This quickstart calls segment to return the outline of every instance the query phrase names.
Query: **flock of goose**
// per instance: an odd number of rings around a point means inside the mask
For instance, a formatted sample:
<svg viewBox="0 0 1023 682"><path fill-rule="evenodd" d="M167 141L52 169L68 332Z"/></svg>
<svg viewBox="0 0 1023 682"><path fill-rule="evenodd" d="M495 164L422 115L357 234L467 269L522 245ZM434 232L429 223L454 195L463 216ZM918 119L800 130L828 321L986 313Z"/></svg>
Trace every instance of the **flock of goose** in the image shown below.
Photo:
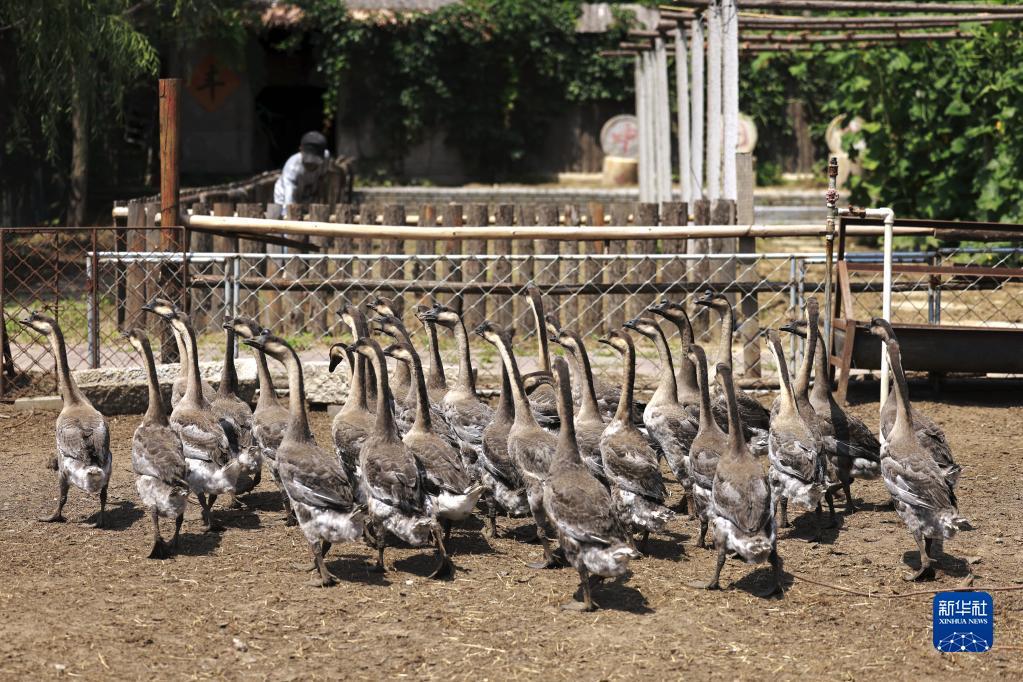
<svg viewBox="0 0 1023 682"><path fill-rule="evenodd" d="M167 413L160 390L153 353L145 334L135 329L124 334L142 356L148 378L149 404L132 440L132 463L141 500L150 511L153 531L151 558L166 558L176 546L189 494L196 494L206 532L216 528L212 509L218 496L233 498L257 487L265 463L282 494L290 525L297 525L307 539L317 586L335 583L323 560L333 543L363 541L377 551L376 571L385 571L384 549L394 538L416 547L434 547L439 561L431 577L450 577L455 569L445 546L452 526L481 508L490 537L495 537L498 515L533 518L544 555L532 568L570 565L580 573L580 591L565 607L591 611L593 583L624 575L630 560L642 556L649 534L661 531L679 513L691 513L700 523L698 546L706 547L708 530L718 558L711 578L691 585L714 590L727 557L772 565L774 578L765 596L781 594L781 562L777 549L776 521L787 527L789 503L814 512L821 528L823 501L835 519L834 493L844 491L846 513L854 512L852 480L882 478L920 553L920 568L905 579L931 578L944 541L967 523L958 513L955 492L959 471L940 427L911 406L897 340L887 322L875 318L870 329L886 343L896 388L881 412L881 440L832 398L827 379L827 349L818 327L818 302L807 301L805 317L781 329L807 338L803 364L790 376L778 331L766 332L780 373L781 390L770 410L736 387L732 377L733 310L725 296L709 292L693 302L717 311L722 321L713 381L705 350L695 343L685 304L664 300L599 340L622 356L622 385L595 381L582 337L544 314L540 292L530 285L527 297L535 318L539 371L523 374L513 352L513 331L485 321L473 332L495 347L501 359L501 392L494 408L477 396L468 332L458 312L441 304L416 309L430 339L427 370L393 305L381 299L369 303L373 317L350 305L340 313L354 340L330 347L330 371L344 361L351 371L351 390L332 424L333 453L317 444L309 426L301 361L292 346L248 318L236 318L225 324L227 351L217 391L200 377L195 331L187 315L170 302L156 298L142 308L172 326L182 360ZM111 467L109 432L104 418L87 400L69 372L63 337L56 321L36 313L21 323L50 338L64 406L56 422L58 505L49 522L62 521L69 485L99 496L102 526ZM662 365L656 390L644 405L635 398L636 353L633 332L654 344ZM254 350L260 390L254 411L238 395L233 353L236 334ZM460 354L457 378L449 386L439 354L438 327L452 331ZM286 404L276 395L266 356L286 365L289 391ZM682 487L683 497L674 509L668 507L661 459ZM678 327L682 345L674 354L655 315ZM160 534L160 517L176 524L169 543ZM566 357L551 358L551 342L563 347ZM373 338L374 331L392 338L385 348Z"/></svg>

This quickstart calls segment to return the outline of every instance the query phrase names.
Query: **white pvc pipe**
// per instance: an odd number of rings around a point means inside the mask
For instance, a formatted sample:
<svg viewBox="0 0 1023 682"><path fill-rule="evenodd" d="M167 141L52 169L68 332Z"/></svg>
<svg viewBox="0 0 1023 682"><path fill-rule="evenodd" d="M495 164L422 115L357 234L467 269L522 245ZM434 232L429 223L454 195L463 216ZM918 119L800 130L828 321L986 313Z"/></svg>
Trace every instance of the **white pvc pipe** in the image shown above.
<svg viewBox="0 0 1023 682"><path fill-rule="evenodd" d="M679 171L681 200L688 205L692 199L691 183L690 136L690 127L688 62L683 24L679 23L674 36L677 106L677 136L679 152Z"/></svg>
<svg viewBox="0 0 1023 682"><path fill-rule="evenodd" d="M708 24L707 67L707 115L706 119L707 131L707 197L713 202L721 196L721 166L723 146L721 112L722 114L722 56L721 9L719 2L715 1L709 7L707 18Z"/></svg>
<svg viewBox="0 0 1023 682"><path fill-rule="evenodd" d="M691 179L692 199L703 198L704 194L704 68L705 48L703 16L691 21L691 81L690 92L691 130L690 159L692 172Z"/></svg>
<svg viewBox="0 0 1023 682"><path fill-rule="evenodd" d="M658 137L657 142L658 178L658 204L671 201L672 180L671 175L671 155L670 110L668 80L668 68L666 44L662 37L657 37L655 41L655 50L651 56L651 60L654 67L654 81L656 85L656 106L653 112L657 120Z"/></svg>
<svg viewBox="0 0 1023 682"><path fill-rule="evenodd" d="M723 58L722 88L723 94L722 106L724 135L723 146L723 183L722 192L723 198L733 201L737 200L736 154L738 142L739 94L739 73L738 40L739 24L736 0L723 0L722 8Z"/></svg>
<svg viewBox="0 0 1023 682"><path fill-rule="evenodd" d="M644 53L636 54L634 67L635 113L637 124L638 143L637 148L638 155L637 164L639 191L639 200L643 202L648 201L647 195L649 180L649 173L646 166L647 154L645 138L649 134L646 123L644 105L644 88L643 67L645 58Z"/></svg>

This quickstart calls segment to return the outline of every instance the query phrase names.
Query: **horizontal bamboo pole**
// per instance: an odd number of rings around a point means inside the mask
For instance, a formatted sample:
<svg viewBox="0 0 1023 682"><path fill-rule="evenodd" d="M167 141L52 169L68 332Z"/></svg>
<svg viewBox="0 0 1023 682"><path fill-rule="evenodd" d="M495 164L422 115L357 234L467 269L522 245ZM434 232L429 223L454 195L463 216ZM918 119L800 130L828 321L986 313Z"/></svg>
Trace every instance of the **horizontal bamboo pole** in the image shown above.
<svg viewBox="0 0 1023 682"><path fill-rule="evenodd" d="M993 14L1010 14L1019 13L1019 5L1006 5L947 2L921 2L908 0L741 0L742 9L797 10L822 11L851 11L900 13ZM673 4L660 7L663 12L671 12L683 8L706 9L713 0L673 0Z"/></svg>
<svg viewBox="0 0 1023 682"><path fill-rule="evenodd" d="M867 41L874 42L892 42L967 39L973 38L973 34L956 31L932 32L901 32L897 31L872 33L857 33L853 32L830 34L811 33L803 31L794 33L790 32L768 31L763 33L755 32L744 32L741 37L742 42L747 44L766 43L784 44L789 43L841 43Z"/></svg>

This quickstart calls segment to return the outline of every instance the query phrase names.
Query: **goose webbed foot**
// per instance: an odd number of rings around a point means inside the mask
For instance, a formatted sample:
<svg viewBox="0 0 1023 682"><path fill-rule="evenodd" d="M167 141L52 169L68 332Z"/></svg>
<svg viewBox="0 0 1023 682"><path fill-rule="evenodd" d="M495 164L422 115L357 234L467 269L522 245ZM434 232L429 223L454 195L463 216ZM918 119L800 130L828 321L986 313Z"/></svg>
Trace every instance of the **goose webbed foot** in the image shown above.
<svg viewBox="0 0 1023 682"><path fill-rule="evenodd" d="M790 528L791 526L787 513L788 501L786 497L781 497L778 504L780 511L780 520L779 527L784 528Z"/></svg>
<svg viewBox="0 0 1023 682"><path fill-rule="evenodd" d="M700 524L700 533L698 538L697 545L699 548L703 549L707 547L706 541L706 537L708 530L708 521L705 519L701 519Z"/></svg>
<svg viewBox="0 0 1023 682"><path fill-rule="evenodd" d="M292 514L287 514L284 525L287 527L293 527L298 525L297 518Z"/></svg>
<svg viewBox="0 0 1023 682"><path fill-rule="evenodd" d="M105 509L107 501L107 497L108 489L106 485L101 490L99 495L100 503L100 509L97 521L95 522L94 527L98 529L106 528L106 518Z"/></svg>
<svg viewBox="0 0 1023 682"><path fill-rule="evenodd" d="M690 581L689 586L696 589L707 590L716 590L720 589L720 575L727 556L727 551L725 546L722 542L718 555L714 572L710 580L706 581Z"/></svg>
<svg viewBox="0 0 1023 682"><path fill-rule="evenodd" d="M765 599L772 598L779 598L783 596L784 592L782 585L782 578L783 574L782 567L782 562L778 554L776 549L773 549L769 557L769 561L772 567L772 582L768 587L755 593L758 596Z"/></svg>
<svg viewBox="0 0 1023 682"><path fill-rule="evenodd" d="M429 578L439 580L445 580L453 578L455 574L455 570L453 562L445 555L440 558L437 566L429 576Z"/></svg>
<svg viewBox="0 0 1023 682"><path fill-rule="evenodd" d="M337 578L328 572L326 576L318 574L310 578L307 582L308 585L312 587L329 587L337 584Z"/></svg>
<svg viewBox="0 0 1023 682"><path fill-rule="evenodd" d="M902 577L906 582L913 582L923 580L932 580L936 577L930 553L932 543L930 539L925 539L921 536L917 536L916 539L920 556L920 567L918 571L904 573Z"/></svg>
<svg viewBox="0 0 1023 682"><path fill-rule="evenodd" d="M383 574L387 572L386 566L384 562L384 549L382 546L378 548L378 555L376 563L369 570L374 573Z"/></svg>
<svg viewBox="0 0 1023 682"><path fill-rule="evenodd" d="M847 516L853 514L859 510L852 495L850 483L847 481L843 483L843 491L846 498L846 502L844 511Z"/></svg>
<svg viewBox="0 0 1023 682"><path fill-rule="evenodd" d="M162 540L156 540L147 558L151 559L160 560L169 559L171 554L170 549L170 545L166 542Z"/></svg>
<svg viewBox="0 0 1023 682"><path fill-rule="evenodd" d="M578 600L574 599L561 605L561 609L566 611L583 612L591 612L597 609L597 604L592 600L591 591L593 586L602 580L600 576L595 576L589 575L585 568L579 568L580 582L580 591L582 594L582 600Z"/></svg>
<svg viewBox="0 0 1023 682"><path fill-rule="evenodd" d="M57 512L52 515L48 517L39 518L38 521L44 523L62 523L66 522L66 519L61 513Z"/></svg>

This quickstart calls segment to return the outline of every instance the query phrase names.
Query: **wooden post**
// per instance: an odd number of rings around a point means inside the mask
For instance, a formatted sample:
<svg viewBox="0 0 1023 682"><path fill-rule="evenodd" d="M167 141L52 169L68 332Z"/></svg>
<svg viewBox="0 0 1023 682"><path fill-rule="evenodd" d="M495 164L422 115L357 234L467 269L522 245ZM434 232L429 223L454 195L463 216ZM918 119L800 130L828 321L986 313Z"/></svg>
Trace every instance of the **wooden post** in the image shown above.
<svg viewBox="0 0 1023 682"><path fill-rule="evenodd" d="M260 314L260 294L256 291L247 290L243 288L239 292L240 301L238 303L239 314L258 319ZM265 275L263 258L259 254L254 258L241 259L241 276L251 275L257 273ZM265 208L263 204L255 203L238 203L237 208L238 217L264 218ZM252 240L239 240L241 251L247 253L265 254L267 249L266 243Z"/></svg>
<svg viewBox="0 0 1023 682"><path fill-rule="evenodd" d="M573 295L562 301L558 311L562 325L574 329L578 329L579 296ZM563 259L558 274L559 282L569 284L578 283L584 281L581 269L583 261L575 259ZM564 207L564 226L569 227L578 227L581 223L580 211L576 205L570 204ZM559 254L576 256L580 254L581 243L577 241L563 241L558 244Z"/></svg>
<svg viewBox="0 0 1023 682"><path fill-rule="evenodd" d="M180 141L179 132L179 107L181 79L159 79L158 91L159 95L161 219L160 250L164 252L181 253L183 249L180 209L179 180ZM182 298L188 292L182 288L181 270L184 265L169 261L162 264L159 275L159 288L162 296L176 302L184 309L189 308ZM161 358L164 363L179 362L177 347L172 330L168 324L159 324L161 343Z"/></svg>
<svg viewBox="0 0 1023 682"><path fill-rule="evenodd" d="M334 293L334 307L327 312L328 318L328 331L333 336L339 336L344 326L340 321L338 313L346 302L347 294L343 292ZM355 224L357 215L357 205L349 203L338 203L335 208L335 222L342 224ZM354 240L348 237L340 237L334 239L331 251L340 254L353 254ZM331 276L343 279L350 278L352 273L352 259L346 258L337 262Z"/></svg>
<svg viewBox="0 0 1023 682"><path fill-rule="evenodd" d="M754 293L740 297L739 310L740 321L739 336L743 344L743 362L745 378L761 377L761 358L758 295ZM748 153L736 154L737 195L736 214L737 224L752 224L754 217L754 195L755 179L752 156ZM758 279L756 271L756 258L742 259L737 263L738 272L737 281L755 283ZM756 254L756 238L738 238L738 253Z"/></svg>
<svg viewBox="0 0 1023 682"><path fill-rule="evenodd" d="M606 296L606 316L608 329L618 329L624 324L626 317L626 297L620 294ZM627 275L627 262L621 259L616 258L607 262L605 283L612 284L624 280ZM612 226L627 226L632 205L623 203L616 203L611 205L610 220ZM628 247L628 242L624 240L613 240L608 242L608 254L616 256L627 253Z"/></svg>
<svg viewBox="0 0 1023 682"><path fill-rule="evenodd" d="M522 260L518 262L516 282L522 286L534 280L535 261L532 257L535 253L535 244L533 240L516 240L515 245L518 250L518 254L525 256ZM520 227L537 225L537 206L530 204L516 205L516 221ZM528 327L530 323L525 318L529 309L523 296L516 296L514 302L513 310L514 318L514 324Z"/></svg>
<svg viewBox="0 0 1023 682"><path fill-rule="evenodd" d="M653 282L656 277L656 264L651 258L633 260L629 265L626 277L640 283ZM657 203L641 203L637 205L635 225L640 226L659 226L659 207ZM654 300L650 294L630 296L626 314L630 319L643 315L646 309ZM653 252L655 246L654 242L646 240L631 240L629 244L630 253L636 255Z"/></svg>
<svg viewBox="0 0 1023 682"><path fill-rule="evenodd" d="M229 302L229 294L225 292L223 284L229 281L232 275L233 261L225 256L222 264L211 264L210 269L211 274L222 274L222 284L214 289L211 293L209 305L201 312L203 316L200 324L199 320L193 320L196 326L196 333L201 334L200 329L204 328L211 324L210 316L214 322L221 320L226 313ZM223 235L213 235L212 240L212 249L218 256L231 252L233 245L237 240ZM234 215L235 208L233 203L225 202L214 202L213 207L213 216L230 216Z"/></svg>
<svg viewBox="0 0 1023 682"><path fill-rule="evenodd" d="M598 295L583 295L579 300L578 333L584 336L602 332L604 318L602 298ZM590 258L581 262L580 282L602 282L601 274L602 270L600 261ZM603 204L594 202L589 204L587 208L588 222L590 226L603 226L605 222L604 208ZM584 254L602 254L604 249L604 242L589 240L583 243Z"/></svg>
<svg viewBox="0 0 1023 682"><path fill-rule="evenodd" d="M381 260L381 278L389 280L405 280L404 272L406 260ZM406 214L404 206L399 204L388 204L383 207L383 225L406 225ZM381 253L390 255L397 254L404 254L404 241L396 239L381 240ZM399 304L403 311L410 308L410 302L403 294L397 294L392 298L401 300Z"/></svg>
<svg viewBox="0 0 1023 682"><path fill-rule="evenodd" d="M485 283L486 279L486 273L483 266L483 262L473 257L477 254L486 254L487 242L484 240L472 239L463 241L463 252L471 256L463 262L463 281ZM477 294L465 296L463 302L463 319L468 329L473 329L477 326L487 317L486 304L486 299ZM466 206L466 225L472 227L488 227L489 221L488 204L474 203Z"/></svg>
<svg viewBox="0 0 1023 682"><path fill-rule="evenodd" d="M684 226L688 224L688 204L684 202L665 202L662 207L661 224L667 226ZM660 270L661 281L674 285L685 282L687 267L686 261L679 259L674 259L669 261L663 261ZM662 254L677 256L686 252L685 240L671 239L662 240L661 249ZM684 300L687 296L683 293L679 294L670 293L665 296L673 301ZM677 333L672 324L664 326L666 333Z"/></svg>
<svg viewBox="0 0 1023 682"><path fill-rule="evenodd" d="M122 332L138 326L143 322L141 307L146 303L143 270L142 265L137 261L128 261L125 268L125 278L126 286L124 326ZM128 202L127 233L127 252L139 252L144 251L145 238L144 231L138 229L145 225L145 204L140 199L133 199Z"/></svg>
<svg viewBox="0 0 1023 682"><path fill-rule="evenodd" d="M537 262L534 266L535 272L535 280L541 291L545 293L546 286L557 283L559 275L559 267L556 261L545 260ZM539 206L537 213L537 226L559 226L559 208L552 203ZM551 240L537 240L535 246L537 252L544 255L558 255L558 242ZM555 305L550 306L546 310L560 319L561 300L559 299Z"/></svg>
<svg viewBox="0 0 1023 682"><path fill-rule="evenodd" d="M352 271L352 277L372 277L373 239L359 238L354 241L354 252L359 257L353 262ZM375 205L364 203L359 206L359 224L372 226L376 224L377 209ZM361 308L367 299L366 294L358 293L348 302Z"/></svg>
<svg viewBox="0 0 1023 682"><path fill-rule="evenodd" d="M413 279L422 279L428 281L437 279L438 270L436 261L433 257L437 252L435 240L423 239L416 239L415 244L415 253L418 257L413 268L412 275ZM435 227L437 223L437 210L433 204L422 204L419 209L418 226L423 227ZM424 301L424 305L432 305L432 301Z"/></svg>
<svg viewBox="0 0 1023 682"><path fill-rule="evenodd" d="M316 294L307 294L306 299L307 316L308 324L307 331L320 336L326 333L331 322L327 308L329 301L329 292L320 292ZM308 270L311 277L322 281L327 279L331 268L326 257L333 241L332 237L313 236L310 241L319 248L318 254L324 257L320 260L313 260ZM330 222L330 204L310 204L309 209L310 219L315 221Z"/></svg>
<svg viewBox="0 0 1023 682"><path fill-rule="evenodd" d="M735 202L727 199L721 199L711 204L711 224L732 225L735 221ZM735 281L736 268L734 259L723 260L717 259L710 262L711 279L717 282L731 282ZM715 254L728 253L736 253L736 238L716 238L710 240L711 252ZM734 310L737 300L737 294L725 294Z"/></svg>
<svg viewBox="0 0 1023 682"><path fill-rule="evenodd" d="M495 283L510 283L512 279L512 264L505 256L513 252L513 240L492 240L494 255L499 257L494 261L492 268L492 278ZM514 318L512 300L509 296L503 295L494 296L494 303L490 314L493 321L502 328L511 326ZM495 226L514 226L515 214L515 207L510 204L500 204L495 207Z"/></svg>
<svg viewBox="0 0 1023 682"><path fill-rule="evenodd" d="M264 301L264 308L267 312L267 318L260 321L263 325L281 333L287 317L287 306L285 296L277 291L270 289L260 298ZM267 244L267 251L268 256L266 260L265 275L268 279L284 276L284 260L279 257L270 257L270 254L285 254L285 247L274 244ZM283 215L283 204L269 203L266 207L266 218L270 220L281 220Z"/></svg>
<svg viewBox="0 0 1023 682"><path fill-rule="evenodd" d="M160 252L162 244L162 231L155 228L160 207L160 201L149 201L144 206L144 224L149 229L141 230L139 240L140 250L148 254ZM147 302L156 296L167 297L162 288L164 281L164 263L145 262L141 264L142 278L140 286L143 297ZM171 360L164 360L164 350L168 350L167 357L177 358L176 343L171 335L164 336L162 329L170 325L162 324L154 315L142 315L137 322L151 335L160 335L161 343L161 360L166 363ZM176 287L176 293L180 294L180 287Z"/></svg>
<svg viewBox="0 0 1023 682"><path fill-rule="evenodd" d="M306 295L303 291L287 294L284 298L287 307L285 329L287 334L303 331L306 323L306 312L302 305L303 300ZM288 258L284 273L287 280L296 281L306 275L306 265L296 258ZM290 220L305 221L306 206L302 204L288 204L285 208L286 214ZM287 246L285 252L291 255L298 254L297 249ZM302 239L308 242L309 236L303 235Z"/></svg>
<svg viewBox="0 0 1023 682"><path fill-rule="evenodd" d="M461 227L463 224L463 209L461 204L449 203L443 207L442 214L442 223L444 227ZM459 262L448 260L446 264L446 279L457 282L462 280L462 274ZM460 242L454 241L449 241L446 245L447 252L452 253L461 248ZM448 305L450 305L454 297L449 297Z"/></svg>
<svg viewBox="0 0 1023 682"><path fill-rule="evenodd" d="M708 308L701 306L691 306L690 314L696 341L705 345L709 340L707 334L709 322ZM690 282L699 284L707 282L710 276L712 264L706 258L698 261L691 261L688 270ZM693 225L710 225L710 201L705 199L699 199L693 202ZM705 255L710 253L710 239L693 239L688 241L687 246L689 254L696 255Z"/></svg>

